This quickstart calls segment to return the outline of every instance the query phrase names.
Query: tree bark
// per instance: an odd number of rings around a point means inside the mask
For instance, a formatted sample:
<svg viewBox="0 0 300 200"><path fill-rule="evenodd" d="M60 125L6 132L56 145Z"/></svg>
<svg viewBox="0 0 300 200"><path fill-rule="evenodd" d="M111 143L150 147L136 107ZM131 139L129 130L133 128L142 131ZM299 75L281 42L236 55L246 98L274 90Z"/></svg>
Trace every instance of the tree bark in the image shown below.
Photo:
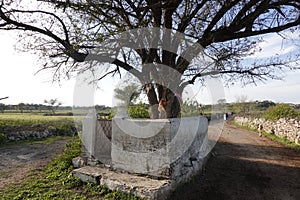
<svg viewBox="0 0 300 200"><path fill-rule="evenodd" d="M159 117L158 105L158 101L154 86L152 83L147 83L149 84L145 84L144 88L144 92L145 91L148 98L149 103L151 111L150 116L151 119L158 119Z"/></svg>
<svg viewBox="0 0 300 200"><path fill-rule="evenodd" d="M180 102L177 95L175 95L175 93L169 89L167 88L165 88L163 98L168 102L165 107L166 115L167 118L175 118L180 117Z"/></svg>
<svg viewBox="0 0 300 200"><path fill-rule="evenodd" d="M180 103L180 98L177 96L180 95L175 93L168 88L164 86L157 84L156 86L157 88L157 92L156 92L154 84L150 83L144 85L144 91L145 91L148 98L149 103L151 111L150 117L151 119L166 118L175 118L180 117L181 106Z"/></svg>

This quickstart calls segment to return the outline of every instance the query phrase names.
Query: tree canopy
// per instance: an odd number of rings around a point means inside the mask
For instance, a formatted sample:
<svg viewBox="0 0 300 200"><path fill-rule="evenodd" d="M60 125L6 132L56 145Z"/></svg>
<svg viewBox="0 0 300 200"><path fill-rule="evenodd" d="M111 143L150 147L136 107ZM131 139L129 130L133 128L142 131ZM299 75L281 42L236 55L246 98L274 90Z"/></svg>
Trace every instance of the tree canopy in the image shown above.
<svg viewBox="0 0 300 200"><path fill-rule="evenodd" d="M82 65L88 60L100 60L109 63L111 65L103 65L102 73L96 78L99 80L109 75L121 74L122 69L129 72L140 79L145 84L149 84L145 88L151 105L158 104L158 100L165 99L163 90L158 83L158 93L156 97L150 87L160 73L160 65L167 66L179 74L175 81L180 90L173 93L180 92L186 85L191 84L205 76L211 76L217 73L230 82L240 81L245 84L254 83L258 80L281 78L279 71L287 69L296 69L300 54L295 53L257 61L244 61L242 60L260 50L258 44L263 41L262 36L269 33L278 33L284 38L289 39L282 31L286 30L299 33L300 15L300 2L296 0L154 0L116 0L112 1L106 0L97 1L91 0L39 0L35 3L29 3L25 1L0 0L0 29L26 31L20 33L25 48L41 53L41 58L45 60L42 69L53 69L55 79L60 79L62 75L70 76L74 73L91 70L91 65ZM141 28L151 28L150 33L145 34L144 41L138 40L140 31L132 34L137 40L117 37L118 34ZM210 59L215 65L201 61L195 62L195 58L201 52ZM125 40L118 49L108 53L114 46L113 40ZM93 56L97 48L104 44L104 48L98 53L98 57ZM144 43L136 48L131 48L130 43ZM172 82L173 78L164 74L160 79L170 78L166 82ZM147 38L148 34L152 34L152 38Z"/></svg>

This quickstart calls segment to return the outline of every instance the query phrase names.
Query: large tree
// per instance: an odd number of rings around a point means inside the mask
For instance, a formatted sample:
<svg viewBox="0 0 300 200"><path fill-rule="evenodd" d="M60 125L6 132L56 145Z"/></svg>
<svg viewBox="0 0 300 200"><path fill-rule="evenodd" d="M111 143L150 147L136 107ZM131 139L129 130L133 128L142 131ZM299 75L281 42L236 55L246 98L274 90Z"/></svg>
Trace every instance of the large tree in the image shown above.
<svg viewBox="0 0 300 200"><path fill-rule="evenodd" d="M103 73L98 76L99 80L110 74L120 73L124 70L129 72L138 78L147 94L152 110L152 118L158 118L158 102L163 101L168 117L177 117L179 112L177 93L181 94L185 86L192 84L206 76L211 76L218 73L229 82L240 80L245 84L268 78L281 78L278 72L286 68L294 69L299 55L294 54L283 57L274 57L267 60L251 62L243 62L242 58L254 54L259 48L258 44L261 40L261 36L270 33L281 33L286 30L293 31L299 31L300 17L300 2L296 0L151 0L116 0L112 1L108 0L95 1L91 0L39 0L35 3L27 3L27 1L0 0L0 29L25 31L27 33L20 32L24 44L28 44L23 48L41 52L41 58L46 59L42 69L54 69L55 78L60 79L62 75L71 76L73 72L92 70L92 65L83 65L86 61L96 60L110 63L110 65L99 65L104 68ZM132 36L120 44L121 37L117 37L119 33L145 27L150 28L159 28L146 31L144 41L134 40ZM212 59L213 66L204 58L196 63L195 59L200 52ZM109 39L111 44L116 37L119 45L123 48L109 48L115 45L102 45ZM93 56L99 46L105 47L98 51L98 56ZM140 43L133 48L129 46L133 43ZM162 66L168 66L168 70L161 70ZM136 31L132 35L139 36L140 32ZM171 68L176 73L169 73ZM167 74L177 74L171 77Z"/></svg>

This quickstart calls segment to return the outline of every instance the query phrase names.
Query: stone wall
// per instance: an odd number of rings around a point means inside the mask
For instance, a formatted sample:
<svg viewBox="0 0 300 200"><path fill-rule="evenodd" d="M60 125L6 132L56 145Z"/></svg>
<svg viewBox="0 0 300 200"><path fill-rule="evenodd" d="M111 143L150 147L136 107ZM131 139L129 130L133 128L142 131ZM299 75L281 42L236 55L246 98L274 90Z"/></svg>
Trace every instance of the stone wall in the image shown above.
<svg viewBox="0 0 300 200"><path fill-rule="evenodd" d="M60 135L72 134L76 133L76 131L75 126L72 131L68 133L62 133L62 131L53 126L43 125L33 125L31 126L16 126L6 127L1 130L1 134L3 132L6 137L6 141L16 141L30 139L38 139L43 138Z"/></svg>
<svg viewBox="0 0 300 200"><path fill-rule="evenodd" d="M260 118L240 117L236 116L234 119L235 122L243 126L246 126L250 128L257 129L259 124L263 124L263 130L269 133L275 134L276 135L281 138L286 137L287 139L296 143L298 143L300 135L300 121L295 119L287 119L283 118L276 121L271 121Z"/></svg>

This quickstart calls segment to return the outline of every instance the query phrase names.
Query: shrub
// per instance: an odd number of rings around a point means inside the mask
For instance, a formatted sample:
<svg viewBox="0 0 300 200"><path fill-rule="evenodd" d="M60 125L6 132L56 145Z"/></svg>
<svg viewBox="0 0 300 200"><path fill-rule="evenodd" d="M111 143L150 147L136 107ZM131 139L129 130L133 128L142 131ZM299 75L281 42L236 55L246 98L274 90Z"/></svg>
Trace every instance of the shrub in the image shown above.
<svg viewBox="0 0 300 200"><path fill-rule="evenodd" d="M128 111L129 116L133 118L150 118L149 110L148 109L146 104L144 103L140 103L136 105L133 105L129 106Z"/></svg>
<svg viewBox="0 0 300 200"><path fill-rule="evenodd" d="M67 135L74 134L74 132L75 132L73 127L72 124L64 123L60 123L62 124L57 125L56 129L58 134L61 135Z"/></svg>
<svg viewBox="0 0 300 200"><path fill-rule="evenodd" d="M295 110L290 106L286 104L277 104L276 106L268 110L267 111L263 117L268 120L277 120L281 118L296 118L297 116L297 114Z"/></svg>
<svg viewBox="0 0 300 200"><path fill-rule="evenodd" d="M54 133L57 131L56 127L51 125L49 126L47 127L49 128L47 128L49 132Z"/></svg>

